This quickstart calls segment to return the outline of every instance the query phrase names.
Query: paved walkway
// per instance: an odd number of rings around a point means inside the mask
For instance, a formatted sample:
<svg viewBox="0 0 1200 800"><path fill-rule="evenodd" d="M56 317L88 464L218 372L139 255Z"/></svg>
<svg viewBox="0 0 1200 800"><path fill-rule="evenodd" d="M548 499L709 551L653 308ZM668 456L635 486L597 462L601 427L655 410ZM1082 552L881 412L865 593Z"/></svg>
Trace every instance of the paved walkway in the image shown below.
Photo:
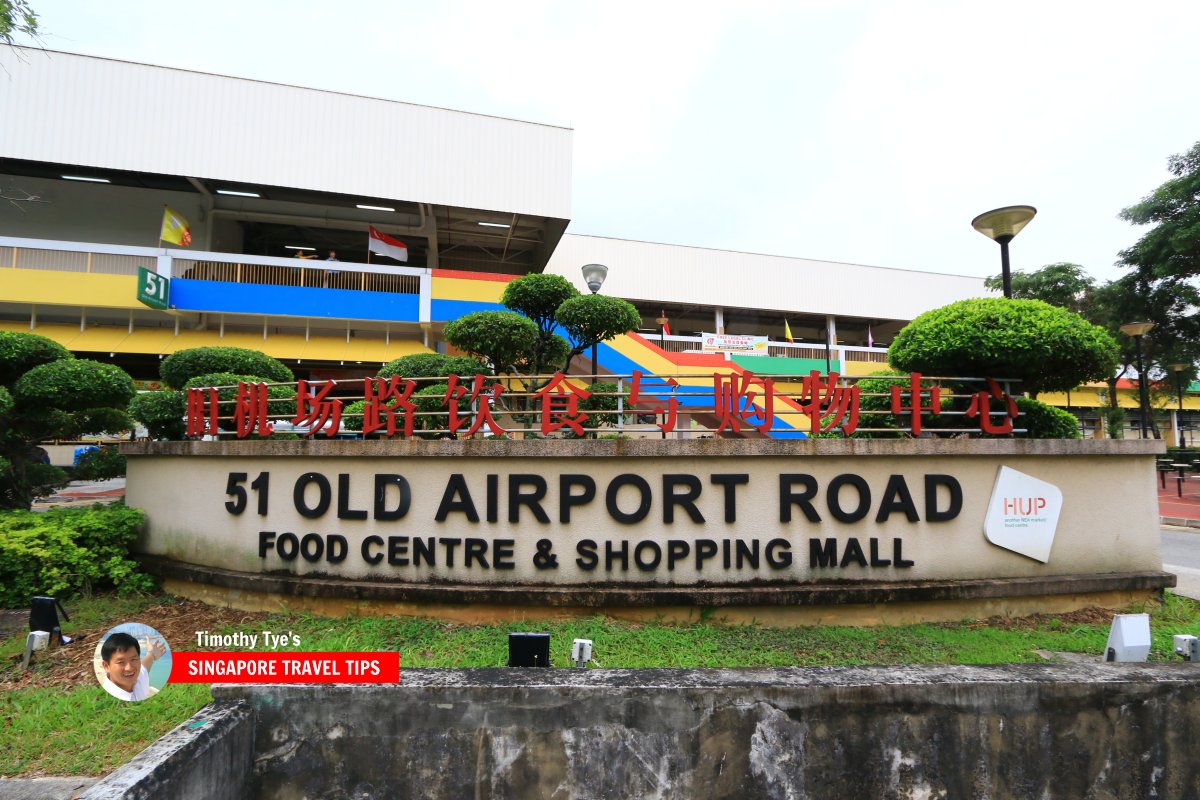
<svg viewBox="0 0 1200 800"><path fill-rule="evenodd" d="M68 485L49 497L37 499L31 508L36 511L45 510L52 507L86 505L98 502L111 502L124 496L125 492L125 477L99 481L72 481Z"/></svg>
<svg viewBox="0 0 1200 800"><path fill-rule="evenodd" d="M1200 528L1200 480L1186 480L1182 487L1182 496L1180 498L1176 481L1168 474L1165 490L1159 483L1158 494L1161 523L1171 525Z"/></svg>
<svg viewBox="0 0 1200 800"><path fill-rule="evenodd" d="M52 777L50 778L16 779L0 779L0 800L73 800L101 779L89 777Z"/></svg>

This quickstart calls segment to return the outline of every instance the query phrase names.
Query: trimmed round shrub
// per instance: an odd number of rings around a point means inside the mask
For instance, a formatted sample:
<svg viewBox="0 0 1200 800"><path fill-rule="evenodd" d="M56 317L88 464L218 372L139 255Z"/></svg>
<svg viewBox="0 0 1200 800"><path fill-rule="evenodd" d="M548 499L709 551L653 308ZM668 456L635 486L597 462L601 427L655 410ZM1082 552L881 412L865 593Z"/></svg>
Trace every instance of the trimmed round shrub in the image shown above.
<svg viewBox="0 0 1200 800"><path fill-rule="evenodd" d="M1082 439L1079 423L1075 416L1064 410L1031 398L1023 397L1016 397L1017 408L1021 414L1015 422L1015 427L1026 429L1026 433L1014 434L1020 438L1043 439Z"/></svg>
<svg viewBox="0 0 1200 800"><path fill-rule="evenodd" d="M471 382L476 374L485 374L489 372L481 362L468 356L453 356L436 353L419 353L398 358L389 362L378 371L377 377L386 378L397 376L407 379L438 377L457 375L461 380Z"/></svg>
<svg viewBox="0 0 1200 800"><path fill-rule="evenodd" d="M0 385L10 385L18 378L33 367L55 361L74 359L72 353L61 345L45 337L34 334L0 331Z"/></svg>
<svg viewBox="0 0 1200 800"><path fill-rule="evenodd" d="M261 376L259 380L270 382L289 382L295 379L290 369L280 361L258 351L232 347L199 347L177 351L163 360L160 366L160 373L164 381L173 388L183 388L188 381L199 376L215 373Z"/></svg>
<svg viewBox="0 0 1200 800"><path fill-rule="evenodd" d="M126 457L120 454L117 445L105 445L94 450L90 450L81 455L75 468L75 478L82 480L106 480L126 475Z"/></svg>
<svg viewBox="0 0 1200 800"><path fill-rule="evenodd" d="M563 276L546 273L533 273L515 279L508 283L502 295L501 302L505 307L532 320L544 329L553 324L556 311L563 302L580 294L573 284Z"/></svg>
<svg viewBox="0 0 1200 800"><path fill-rule="evenodd" d="M125 407L136 392L135 387L129 375L117 366L90 360L69 358L35 366L18 379L13 389L14 400L24 408L48 408L72 411L105 406Z"/></svg>
<svg viewBox="0 0 1200 800"><path fill-rule="evenodd" d="M899 370L943 377L994 377L1020 380L1022 391L1068 391L1087 381L1109 378L1117 364L1118 348L1109 333L1067 310L1040 301L989 298L960 301L922 314L901 330L888 350L889 365Z"/></svg>
<svg viewBox="0 0 1200 800"><path fill-rule="evenodd" d="M532 320L512 311L485 311L468 314L446 324L444 331L445 339L457 348L488 360L498 373L511 365L522 365L535 348L538 340L538 327Z"/></svg>
<svg viewBox="0 0 1200 800"><path fill-rule="evenodd" d="M186 412L186 393L169 389L161 391L139 393L131 401L129 411L132 417L146 427L148 434L151 438L178 440L183 439L186 431L186 424L184 419Z"/></svg>
<svg viewBox="0 0 1200 800"><path fill-rule="evenodd" d="M578 343L590 341L604 341L638 328L641 320L640 314L632 304L620 298L597 294L576 296L564 301L556 311L556 320L571 339Z"/></svg>

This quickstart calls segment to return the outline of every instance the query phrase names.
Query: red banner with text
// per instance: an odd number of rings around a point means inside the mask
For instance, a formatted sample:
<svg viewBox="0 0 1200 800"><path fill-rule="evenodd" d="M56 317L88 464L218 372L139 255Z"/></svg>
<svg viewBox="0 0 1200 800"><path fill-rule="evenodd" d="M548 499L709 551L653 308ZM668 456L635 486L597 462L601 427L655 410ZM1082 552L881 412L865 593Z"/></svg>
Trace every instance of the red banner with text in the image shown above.
<svg viewBox="0 0 1200 800"><path fill-rule="evenodd" d="M398 683L400 679L400 655L394 652L186 652L174 651L172 655L171 683L258 683L275 684L298 683Z"/></svg>

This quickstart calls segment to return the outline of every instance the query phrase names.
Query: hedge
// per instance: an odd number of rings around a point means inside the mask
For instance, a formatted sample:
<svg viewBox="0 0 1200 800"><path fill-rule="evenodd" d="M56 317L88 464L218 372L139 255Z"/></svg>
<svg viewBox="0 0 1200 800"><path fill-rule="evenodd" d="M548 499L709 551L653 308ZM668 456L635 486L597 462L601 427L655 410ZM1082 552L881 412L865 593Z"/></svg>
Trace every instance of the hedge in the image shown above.
<svg viewBox="0 0 1200 800"><path fill-rule="evenodd" d="M1088 322L1077 314L1041 301L991 298L960 301L922 314L900 330L889 349L888 360L893 369L940 377L990 377L1020 380L1019 390L1029 392L1070 390L1087 381L1109 378L1116 366L1119 352L1114 339L1103 329Z"/></svg>
<svg viewBox="0 0 1200 800"><path fill-rule="evenodd" d="M32 596L46 594L64 598L86 591L115 587L120 592L149 590L154 587L151 578L140 571L137 563L129 557L129 549L136 539L144 513L119 503L106 506L96 505L85 508L60 508L41 513L22 511L0 512L0 607L27 607Z"/></svg>
<svg viewBox="0 0 1200 800"><path fill-rule="evenodd" d="M199 347L177 351L163 360L160 366L160 374L165 382L173 388L183 388L188 381L199 376L214 373L230 373L256 376L267 382L290 382L295 380L291 370L280 361L255 350L230 347Z"/></svg>

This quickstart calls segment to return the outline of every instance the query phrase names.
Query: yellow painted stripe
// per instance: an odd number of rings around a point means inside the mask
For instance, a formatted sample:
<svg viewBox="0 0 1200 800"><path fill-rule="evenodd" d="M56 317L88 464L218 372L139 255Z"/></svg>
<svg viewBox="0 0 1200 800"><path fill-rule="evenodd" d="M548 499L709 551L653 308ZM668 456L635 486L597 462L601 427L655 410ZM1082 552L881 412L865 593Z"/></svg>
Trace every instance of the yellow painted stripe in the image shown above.
<svg viewBox="0 0 1200 800"><path fill-rule="evenodd" d="M137 278L132 276L22 269L0 269L0 296L7 302L46 305L66 305L101 308L145 308L136 298Z"/></svg>
<svg viewBox="0 0 1200 800"><path fill-rule="evenodd" d="M77 325L41 325L31 331L25 322L1 321L0 330L33 333L49 338L76 352L105 352L167 355L178 350L204 346L228 346L252 349L283 360L303 360L385 362L408 354L432 352L417 340L393 338L389 343L382 340L352 340L348 344L343 337L313 337L307 341L300 334L275 334L263 340L260 334L230 332L223 338L215 331L182 331L177 335L170 329L135 329L131 335L125 327L95 326L81 332Z"/></svg>
<svg viewBox="0 0 1200 800"><path fill-rule="evenodd" d="M431 295L432 299L498 303L508 283L491 280L474 280L433 276L431 286Z"/></svg>

